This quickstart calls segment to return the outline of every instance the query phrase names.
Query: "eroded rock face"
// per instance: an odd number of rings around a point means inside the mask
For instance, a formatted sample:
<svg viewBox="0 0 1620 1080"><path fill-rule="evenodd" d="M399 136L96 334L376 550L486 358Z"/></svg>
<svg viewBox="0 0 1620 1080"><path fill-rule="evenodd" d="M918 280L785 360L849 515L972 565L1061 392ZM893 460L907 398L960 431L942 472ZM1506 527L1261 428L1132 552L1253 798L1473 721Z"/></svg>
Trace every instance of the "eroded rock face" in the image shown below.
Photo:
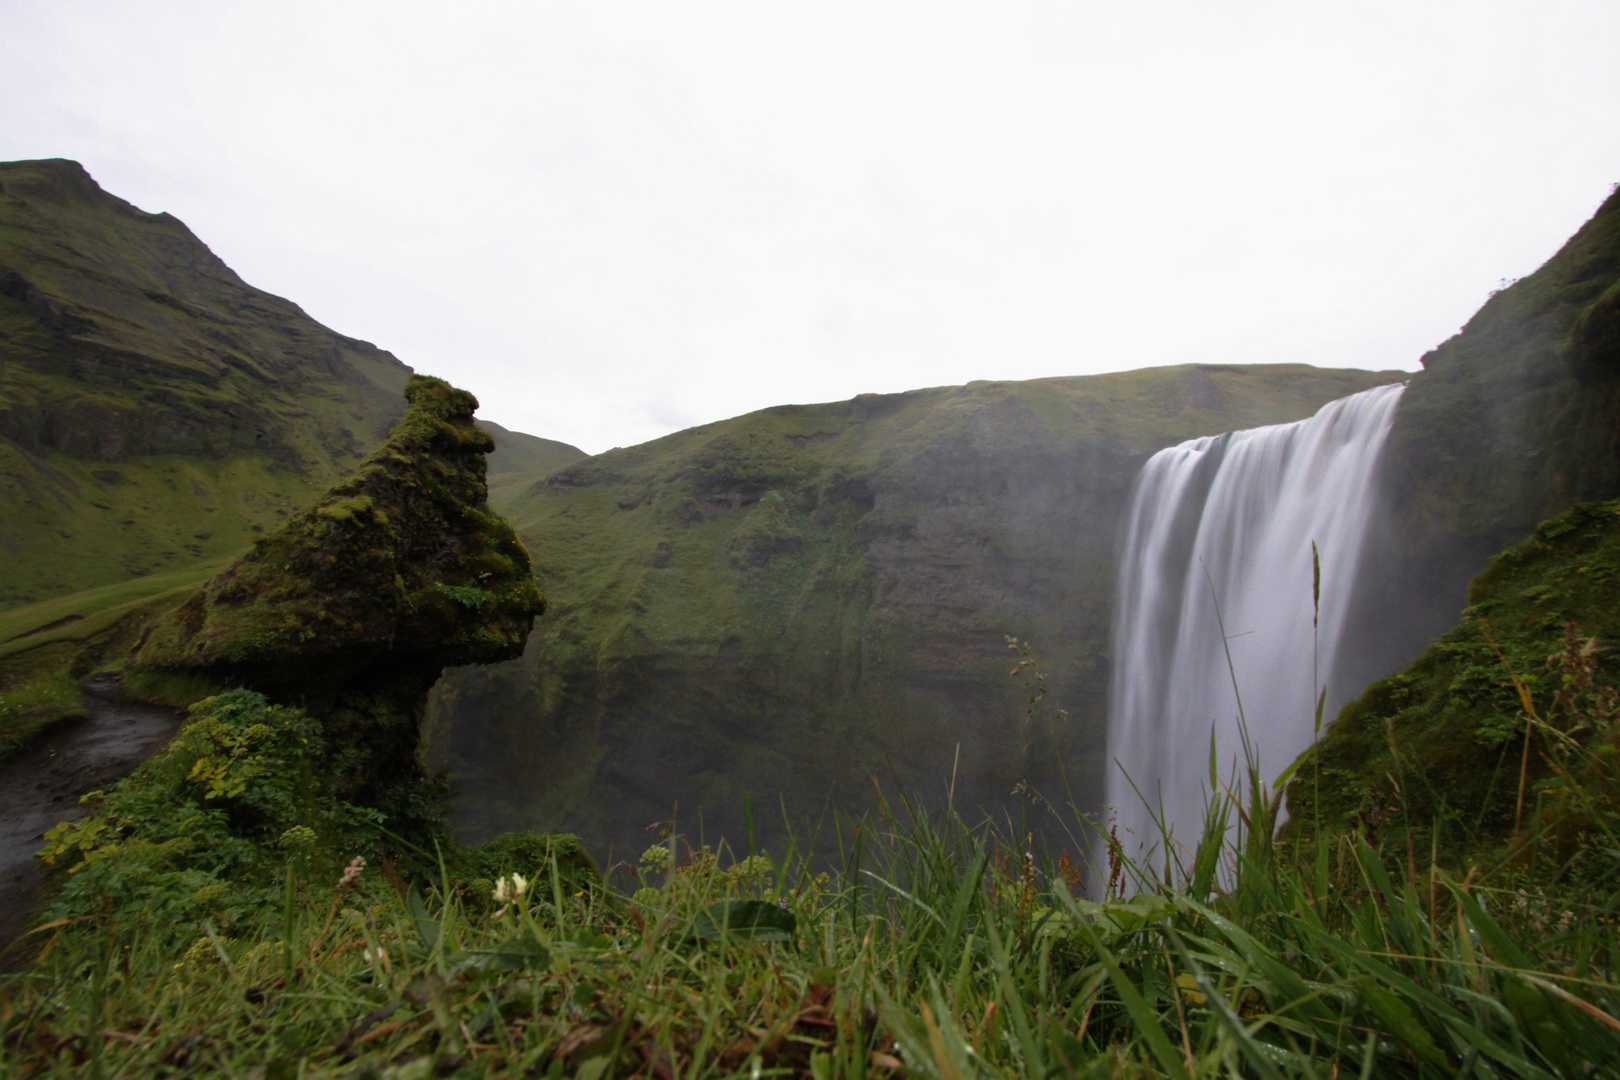
<svg viewBox="0 0 1620 1080"><path fill-rule="evenodd" d="M529 556L508 523L486 505L485 458L495 443L472 423L476 398L437 379L413 376L406 388L407 412L382 446L348 479L338 484L154 626L133 657L136 668L202 676L221 685L250 687L319 715L340 755L351 801L385 805L397 779L421 774L415 756L424 695L446 666L489 663L518 657L544 601L531 576Z"/></svg>

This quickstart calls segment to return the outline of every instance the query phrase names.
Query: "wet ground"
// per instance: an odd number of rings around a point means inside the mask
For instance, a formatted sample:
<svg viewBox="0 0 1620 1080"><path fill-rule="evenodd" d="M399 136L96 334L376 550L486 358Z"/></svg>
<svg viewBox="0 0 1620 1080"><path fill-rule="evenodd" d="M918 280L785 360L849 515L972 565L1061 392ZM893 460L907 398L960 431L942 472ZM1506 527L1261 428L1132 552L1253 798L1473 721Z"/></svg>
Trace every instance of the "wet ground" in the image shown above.
<svg viewBox="0 0 1620 1080"><path fill-rule="evenodd" d="M0 949L11 943L32 919L44 879L43 867L34 858L46 831L59 822L84 815L78 797L122 777L168 740L178 727L179 711L125 701L117 673L98 673L81 683L90 718L56 730L30 752L0 767ZM0 955L0 970L16 964L21 948Z"/></svg>

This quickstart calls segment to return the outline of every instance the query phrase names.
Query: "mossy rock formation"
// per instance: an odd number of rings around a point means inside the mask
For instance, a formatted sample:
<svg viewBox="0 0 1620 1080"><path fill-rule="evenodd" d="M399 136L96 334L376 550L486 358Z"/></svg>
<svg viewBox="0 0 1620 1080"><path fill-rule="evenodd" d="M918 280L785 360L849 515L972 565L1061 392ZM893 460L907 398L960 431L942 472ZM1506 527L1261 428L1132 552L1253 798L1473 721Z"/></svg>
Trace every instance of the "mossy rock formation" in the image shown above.
<svg viewBox="0 0 1620 1080"><path fill-rule="evenodd" d="M484 468L494 440L474 425L475 397L440 380L416 376L406 386L407 411L386 442L353 473L154 625L132 659L136 670L201 676L223 686L244 686L306 709L323 720L329 742L341 757L345 798L370 805L385 804L389 784L420 775L415 752L423 699L446 665L488 664L518 656L544 601L531 575L529 556L508 523L488 507Z"/></svg>

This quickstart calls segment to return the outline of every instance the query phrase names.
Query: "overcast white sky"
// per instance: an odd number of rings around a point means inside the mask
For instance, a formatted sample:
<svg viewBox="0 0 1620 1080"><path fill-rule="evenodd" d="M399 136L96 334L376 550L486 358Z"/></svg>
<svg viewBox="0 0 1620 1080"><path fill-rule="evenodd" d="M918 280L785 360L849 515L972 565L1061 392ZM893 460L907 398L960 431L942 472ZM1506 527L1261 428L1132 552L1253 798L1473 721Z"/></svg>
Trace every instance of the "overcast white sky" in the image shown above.
<svg viewBox="0 0 1620 1080"><path fill-rule="evenodd" d="M475 391L491 420L597 451L761 407L984 379L1017 379L1203 360L1410 368L1477 308L1497 282L1533 271L1594 209L1620 175L1620 4L1614 0L1277 2L859 3L493 3L0 0L0 158L75 157L109 190L146 209L174 212L251 283L295 300L317 319Z"/></svg>

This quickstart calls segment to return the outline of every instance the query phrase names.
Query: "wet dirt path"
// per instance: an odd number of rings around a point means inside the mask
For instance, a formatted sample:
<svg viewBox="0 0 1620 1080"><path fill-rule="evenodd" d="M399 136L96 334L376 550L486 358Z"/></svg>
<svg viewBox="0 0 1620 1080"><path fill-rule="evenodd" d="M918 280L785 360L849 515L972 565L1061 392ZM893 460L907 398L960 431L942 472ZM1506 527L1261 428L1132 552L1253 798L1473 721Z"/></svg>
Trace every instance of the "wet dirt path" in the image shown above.
<svg viewBox="0 0 1620 1080"><path fill-rule="evenodd" d="M169 739L178 727L180 711L124 701L118 675L103 673L89 677L81 684L90 718L55 731L31 751L0 768L0 951L23 932L34 915L45 873L33 855L43 844L43 834L58 822L83 816L80 795L103 787L126 774ZM9 949L0 955L0 970L16 966L24 949Z"/></svg>

